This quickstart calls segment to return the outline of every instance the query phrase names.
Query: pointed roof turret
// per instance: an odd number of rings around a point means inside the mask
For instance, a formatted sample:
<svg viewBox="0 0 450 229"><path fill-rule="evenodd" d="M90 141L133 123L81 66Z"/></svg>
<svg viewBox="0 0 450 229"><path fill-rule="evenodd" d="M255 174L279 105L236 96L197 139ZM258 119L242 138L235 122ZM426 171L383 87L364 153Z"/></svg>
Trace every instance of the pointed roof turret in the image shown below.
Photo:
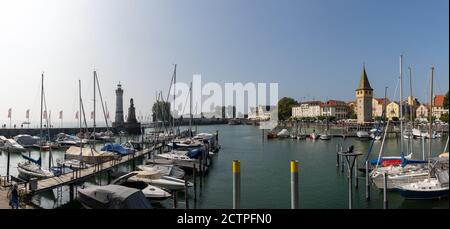
<svg viewBox="0 0 450 229"><path fill-rule="evenodd" d="M370 85L367 75L366 71L365 70L365 64L363 67L363 71L362 71L359 85L357 89L355 90L373 90Z"/></svg>

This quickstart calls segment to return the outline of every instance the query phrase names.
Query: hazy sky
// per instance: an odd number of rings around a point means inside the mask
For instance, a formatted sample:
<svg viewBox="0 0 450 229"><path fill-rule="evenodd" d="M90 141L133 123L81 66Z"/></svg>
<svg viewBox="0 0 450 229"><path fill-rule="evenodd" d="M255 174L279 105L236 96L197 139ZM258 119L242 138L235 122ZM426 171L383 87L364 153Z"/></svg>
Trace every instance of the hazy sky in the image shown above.
<svg viewBox="0 0 450 229"><path fill-rule="evenodd" d="M167 91L174 64L178 63L178 81L190 82L193 74L202 74L204 81L221 82L279 82L279 96L291 96L298 100L334 98L344 100L354 99L354 91L357 86L363 62L365 62L368 76L377 96L382 96L386 85L394 89L399 74L398 57L403 52L405 56L405 66L412 65L414 94L422 100L426 99L429 67L433 64L436 68L435 90L439 93L447 92L449 81L449 23L448 0L284 0L280 1L252 0L175 0L169 1L59 0L0 0L0 120L6 120L8 108L13 107L13 119L24 120L26 109L31 109L33 119L39 119L39 101L40 75L44 70L47 102L54 121L59 110L64 110L65 121L74 121L74 114L78 107L78 79L82 80L85 105L88 114L92 109L92 70L97 69L103 95L107 102L111 115L115 110L114 90L119 80L123 85L126 110L130 96L134 98L138 113L149 113L157 90Z"/></svg>

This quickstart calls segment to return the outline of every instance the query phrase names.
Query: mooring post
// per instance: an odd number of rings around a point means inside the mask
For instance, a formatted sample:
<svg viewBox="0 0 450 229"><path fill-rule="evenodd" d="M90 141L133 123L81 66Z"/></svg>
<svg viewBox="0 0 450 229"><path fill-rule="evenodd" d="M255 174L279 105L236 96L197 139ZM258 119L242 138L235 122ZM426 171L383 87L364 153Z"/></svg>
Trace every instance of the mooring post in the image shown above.
<svg viewBox="0 0 450 229"><path fill-rule="evenodd" d="M184 177L185 198L185 209L189 209L189 200L188 185L188 177L186 174Z"/></svg>
<svg viewBox="0 0 450 229"><path fill-rule="evenodd" d="M199 173L200 189L201 191L202 187L203 171L202 161L202 157L200 157L200 161L199 168L200 169Z"/></svg>
<svg viewBox="0 0 450 229"><path fill-rule="evenodd" d="M340 155L341 166L341 170L342 174L344 171L345 161L344 163L343 157L345 156ZM341 145L340 147L340 152L344 151L343 150L343 148Z"/></svg>
<svg viewBox="0 0 450 229"><path fill-rule="evenodd" d="M358 189L359 178L358 175L358 161L356 158L354 168L355 186L355 188Z"/></svg>
<svg viewBox="0 0 450 229"><path fill-rule="evenodd" d="M340 161L339 162L340 155L338 154L339 150L339 144L337 144L336 147L336 167L340 168L339 167Z"/></svg>
<svg viewBox="0 0 450 229"><path fill-rule="evenodd" d="M240 161L238 160L233 160L232 166L233 178L233 209L240 209L240 202L241 196L240 189L241 184L240 169Z"/></svg>
<svg viewBox="0 0 450 229"><path fill-rule="evenodd" d="M9 184L10 180L9 176L10 174L10 150L8 146L7 151L7 181Z"/></svg>
<svg viewBox="0 0 450 229"><path fill-rule="evenodd" d="M173 197L173 208L176 209L177 207L177 191L173 191L173 195L172 193Z"/></svg>
<svg viewBox="0 0 450 229"><path fill-rule="evenodd" d="M196 173L197 173L196 164L194 164L193 173L194 190L194 201L198 200L197 199L197 188Z"/></svg>
<svg viewBox="0 0 450 229"><path fill-rule="evenodd" d="M294 160L291 160L290 164L291 178L291 209L298 209L299 205L299 201L298 199L299 195L298 172L298 161Z"/></svg>
<svg viewBox="0 0 450 229"><path fill-rule="evenodd" d="M72 183L70 186L69 184L69 197L70 201L73 201L74 199L74 187Z"/></svg>
<svg viewBox="0 0 450 229"><path fill-rule="evenodd" d="M370 200L370 184L369 167L369 162L368 159L365 163L365 167L366 173L365 175L366 179L366 200Z"/></svg>
<svg viewBox="0 0 450 229"><path fill-rule="evenodd" d="M384 182L383 187L383 207L384 209L388 209L387 191L387 175L386 171L383 175L383 184Z"/></svg>

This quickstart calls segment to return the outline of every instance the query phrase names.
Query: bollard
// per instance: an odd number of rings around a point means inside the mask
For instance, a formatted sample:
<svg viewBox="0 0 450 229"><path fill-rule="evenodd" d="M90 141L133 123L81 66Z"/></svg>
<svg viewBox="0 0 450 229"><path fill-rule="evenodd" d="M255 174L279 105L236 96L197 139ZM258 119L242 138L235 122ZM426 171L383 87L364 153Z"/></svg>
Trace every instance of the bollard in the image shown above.
<svg viewBox="0 0 450 229"><path fill-rule="evenodd" d="M354 168L355 184L355 188L358 189L359 178L358 177L358 161L356 158Z"/></svg>
<svg viewBox="0 0 450 229"><path fill-rule="evenodd" d="M184 180L185 196L185 209L189 209L189 202L188 187L188 176L186 175L184 176Z"/></svg>
<svg viewBox="0 0 450 229"><path fill-rule="evenodd" d="M290 164L291 178L291 209L298 209L299 205L299 201L298 199L299 195L298 180L298 161L294 160L291 160Z"/></svg>
<svg viewBox="0 0 450 229"><path fill-rule="evenodd" d="M383 190L383 207L384 209L388 209L387 191L387 173L385 172L383 176L383 183L384 181Z"/></svg>
<svg viewBox="0 0 450 229"><path fill-rule="evenodd" d="M201 191L202 187L203 169L202 163L202 159L200 156L200 160L199 169L200 169L199 173L200 189Z"/></svg>
<svg viewBox="0 0 450 229"><path fill-rule="evenodd" d="M197 188L196 175L196 171L197 173L196 169L196 165L194 164L193 174L194 186L194 201L198 200L197 199Z"/></svg>
<svg viewBox="0 0 450 229"><path fill-rule="evenodd" d="M365 165L366 175L365 173L366 179L366 200L370 200L370 182L369 178L370 180L369 171L369 163L370 162L366 161Z"/></svg>
<svg viewBox="0 0 450 229"><path fill-rule="evenodd" d="M233 160L232 166L233 178L233 209L240 209L240 198L241 200L240 193L240 187L241 183L240 176L240 161L238 160Z"/></svg>

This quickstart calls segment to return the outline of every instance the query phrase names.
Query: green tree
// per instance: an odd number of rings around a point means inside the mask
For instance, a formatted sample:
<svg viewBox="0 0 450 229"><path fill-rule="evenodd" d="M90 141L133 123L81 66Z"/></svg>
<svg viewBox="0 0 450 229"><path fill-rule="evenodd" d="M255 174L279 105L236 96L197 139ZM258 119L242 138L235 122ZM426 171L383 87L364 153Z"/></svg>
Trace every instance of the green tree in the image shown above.
<svg viewBox="0 0 450 229"><path fill-rule="evenodd" d="M170 122L172 119L171 111L170 106L171 108L170 102L158 101L154 103L152 107L152 115L153 121L166 121Z"/></svg>
<svg viewBox="0 0 450 229"><path fill-rule="evenodd" d="M445 113L441 115L440 120L446 123L450 122L449 121L449 113Z"/></svg>
<svg viewBox="0 0 450 229"><path fill-rule="evenodd" d="M278 101L278 116L279 120L285 120L289 119L292 115L292 107L293 107L299 104L293 99L288 97L285 97Z"/></svg>
<svg viewBox="0 0 450 229"><path fill-rule="evenodd" d="M444 107L445 109L449 109L449 92L447 92L444 98Z"/></svg>

